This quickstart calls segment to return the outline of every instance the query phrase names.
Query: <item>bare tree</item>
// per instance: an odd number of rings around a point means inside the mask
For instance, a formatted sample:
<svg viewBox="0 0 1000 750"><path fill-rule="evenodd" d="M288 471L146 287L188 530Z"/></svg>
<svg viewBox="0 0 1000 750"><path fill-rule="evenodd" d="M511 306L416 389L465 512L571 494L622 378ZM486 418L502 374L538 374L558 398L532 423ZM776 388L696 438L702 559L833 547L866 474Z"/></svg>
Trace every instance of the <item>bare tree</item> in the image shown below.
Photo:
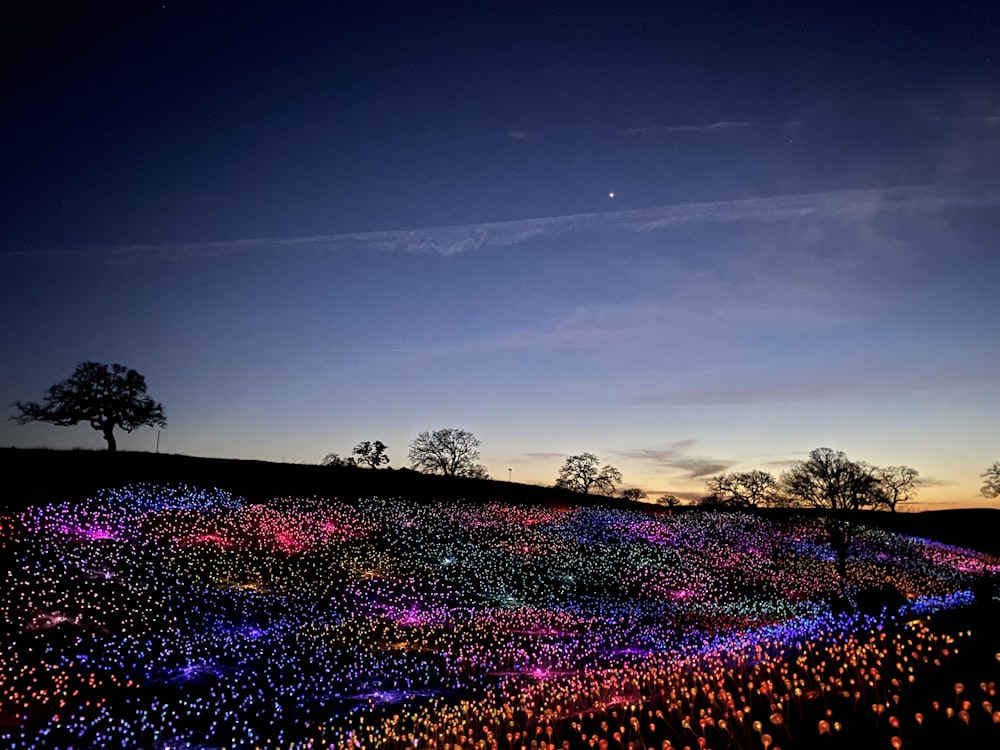
<svg viewBox="0 0 1000 750"><path fill-rule="evenodd" d="M589 494L592 489L601 494L609 496L613 495L617 484L621 484L622 476L621 471L610 465L599 466L599 459L593 453L585 453L577 455L569 456L560 469L555 486L577 492Z"/></svg>
<svg viewBox="0 0 1000 750"><path fill-rule="evenodd" d="M986 481L981 489L981 493L988 498L994 498L1000 496L1000 461L996 461L980 476Z"/></svg>
<svg viewBox="0 0 1000 750"><path fill-rule="evenodd" d="M894 513L898 504L909 502L916 496L920 482L918 471L905 465L874 468L874 474L879 484L880 496L878 504L886 507Z"/></svg>
<svg viewBox="0 0 1000 750"><path fill-rule="evenodd" d="M118 450L114 430L119 427L129 433L140 426L157 426L165 429L167 424L162 405L146 395L146 384L144 376L135 370L119 364L107 365L86 360L78 364L73 374L68 378L49 387L43 404L17 401L12 405L21 412L11 417L20 425L36 421L46 422L59 426L71 426L84 422L102 433L110 453Z"/></svg>
<svg viewBox="0 0 1000 750"><path fill-rule="evenodd" d="M707 480L706 486L713 504L726 506L747 508L770 507L778 504L779 493L777 480L768 472L757 470L727 473L714 476Z"/></svg>
<svg viewBox="0 0 1000 750"><path fill-rule="evenodd" d="M353 449L353 453L357 458L358 463L365 464L371 468L376 469L383 465L388 466L389 462L389 458L386 454L387 446L380 441L363 441Z"/></svg>
<svg viewBox="0 0 1000 750"><path fill-rule="evenodd" d="M844 452L825 448L818 448L810 452L808 459L794 465L782 475L781 483L786 493L801 504L825 511L822 520L829 541L837 557L838 572L842 581L846 581L847 561L854 531L853 514L862 509L873 507L880 501L881 494L875 468L850 460Z"/></svg>
<svg viewBox="0 0 1000 750"><path fill-rule="evenodd" d="M627 500L634 502L638 502L647 499L647 494L639 488L628 488L622 490L620 493L621 498Z"/></svg>
<svg viewBox="0 0 1000 750"><path fill-rule="evenodd" d="M477 462L480 458L479 447L481 443L472 433L461 429L445 428L430 432L421 432L410 445L409 458L413 468L422 472L484 479L489 477L485 466Z"/></svg>

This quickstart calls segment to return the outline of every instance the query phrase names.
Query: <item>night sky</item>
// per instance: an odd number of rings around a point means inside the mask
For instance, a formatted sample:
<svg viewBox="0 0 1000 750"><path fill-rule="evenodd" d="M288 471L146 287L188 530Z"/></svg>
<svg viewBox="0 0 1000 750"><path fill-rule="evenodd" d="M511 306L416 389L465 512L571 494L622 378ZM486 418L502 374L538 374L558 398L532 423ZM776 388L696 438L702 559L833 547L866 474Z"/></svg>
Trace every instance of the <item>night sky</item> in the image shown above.
<svg viewBox="0 0 1000 750"><path fill-rule="evenodd" d="M405 466L407 445L422 430L463 427L483 440L483 461L495 478L551 484L565 455L589 451L622 469L626 486L696 498L711 473L756 468L777 472L821 445L879 465L908 463L927 479L919 507L981 504L979 474L1000 457L1000 6L996 2L872 3L619 3L133 2L31 3L0 23L4 72L0 160L0 401L35 400L82 361L120 362L141 371L169 417L160 451L313 463L367 439L387 442L393 466ZM104 447L98 431L1 422L0 446ZM157 431L143 428L119 441L124 449L154 450Z"/></svg>

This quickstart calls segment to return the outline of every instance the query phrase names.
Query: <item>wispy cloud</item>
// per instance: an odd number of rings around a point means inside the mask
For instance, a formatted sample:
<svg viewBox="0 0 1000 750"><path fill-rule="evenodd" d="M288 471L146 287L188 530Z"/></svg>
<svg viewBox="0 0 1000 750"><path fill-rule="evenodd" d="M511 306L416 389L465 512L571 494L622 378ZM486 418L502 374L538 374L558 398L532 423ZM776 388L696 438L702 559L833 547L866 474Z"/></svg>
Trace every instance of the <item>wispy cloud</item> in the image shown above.
<svg viewBox="0 0 1000 750"><path fill-rule="evenodd" d="M736 463L731 460L704 456L691 455L687 450L695 444L693 439L672 442L663 448L646 448L615 451L616 456L641 462L659 469L678 470L684 473L685 477L690 480L703 479L723 471Z"/></svg>
<svg viewBox="0 0 1000 750"><path fill-rule="evenodd" d="M860 220L883 212L926 212L952 207L1000 206L1000 188L948 189L929 186L913 186L880 189L852 190L658 206L634 210L592 213L404 230L391 230L307 236L260 238L157 244L136 244L102 248L57 250L30 254L34 256L97 254L127 260L146 258L180 259L190 257L303 250L330 252L346 251L428 253L449 256L485 248L514 246L531 240L588 231L641 233L682 225L741 222L770 223L806 218L841 218ZM0 257L25 257L27 253L4 249Z"/></svg>
<svg viewBox="0 0 1000 750"><path fill-rule="evenodd" d="M919 476L919 485L924 488L937 487L944 487L957 486L959 482L952 479L932 477L930 476Z"/></svg>
<svg viewBox="0 0 1000 750"><path fill-rule="evenodd" d="M506 131L506 138L513 140L522 140L527 139L528 135L526 131L518 129L514 129Z"/></svg>
<svg viewBox="0 0 1000 750"><path fill-rule="evenodd" d="M662 126L635 127L623 129L621 133L631 136L644 136L683 133L708 133L720 131L752 127L758 125L758 121L717 121L712 123L694 124L685 124Z"/></svg>
<svg viewBox="0 0 1000 750"><path fill-rule="evenodd" d="M526 452L508 460L508 463L522 463L540 461L549 461L562 459L566 454L559 452Z"/></svg>
<svg viewBox="0 0 1000 750"><path fill-rule="evenodd" d="M771 469L784 470L798 463L802 459L789 458L787 459L779 459L766 461L760 464L762 466Z"/></svg>
<svg viewBox="0 0 1000 750"><path fill-rule="evenodd" d="M946 117L939 114L923 115L916 120L919 122L941 125L969 125L973 126L984 125L990 127L1000 126L1000 114L980 115L961 117Z"/></svg>

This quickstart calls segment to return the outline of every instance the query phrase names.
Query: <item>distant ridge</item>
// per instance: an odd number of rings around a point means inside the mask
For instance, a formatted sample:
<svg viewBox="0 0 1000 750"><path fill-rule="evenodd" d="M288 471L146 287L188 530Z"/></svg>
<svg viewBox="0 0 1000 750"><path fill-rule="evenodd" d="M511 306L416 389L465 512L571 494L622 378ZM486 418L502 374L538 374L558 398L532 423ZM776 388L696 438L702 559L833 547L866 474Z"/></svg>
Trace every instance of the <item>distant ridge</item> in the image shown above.
<svg viewBox="0 0 1000 750"><path fill-rule="evenodd" d="M88 498L100 490L142 483L170 485L185 484L200 488L218 487L250 501L263 502L276 498L321 496L349 501L363 497L400 497L423 503L447 500L557 506L600 506L650 512L666 512L655 505L499 480L481 480L430 475L406 469L371 469L271 462L255 460L193 457L185 455L122 451L113 454L106 451L0 448L0 475L5 479L0 497L0 512L17 512L32 504ZM864 522L885 529L970 548L1000 556L1000 508L971 508L913 512L867 512L861 515ZM808 509L755 511L765 515L816 514ZM698 508L683 505L679 512L699 512Z"/></svg>

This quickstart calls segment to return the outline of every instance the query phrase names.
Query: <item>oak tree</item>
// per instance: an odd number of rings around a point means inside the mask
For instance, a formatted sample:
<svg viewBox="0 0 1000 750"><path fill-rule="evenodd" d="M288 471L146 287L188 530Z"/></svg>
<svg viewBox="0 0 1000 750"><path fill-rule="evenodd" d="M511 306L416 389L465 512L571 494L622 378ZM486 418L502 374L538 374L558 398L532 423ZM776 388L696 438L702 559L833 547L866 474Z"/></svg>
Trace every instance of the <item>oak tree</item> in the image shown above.
<svg viewBox="0 0 1000 750"><path fill-rule="evenodd" d="M485 466L479 463L480 458L479 447L482 443L472 433L465 430L452 428L444 428L431 432L421 432L410 445L409 457L412 468L428 473L484 479L489 477Z"/></svg>
<svg viewBox="0 0 1000 750"><path fill-rule="evenodd" d="M620 493L621 498L627 500L634 502L642 501L647 499L647 494L639 488L628 488L622 490Z"/></svg>
<svg viewBox="0 0 1000 750"><path fill-rule="evenodd" d="M981 493L988 498L992 498L1000 496L1000 461L997 461L980 476L986 481L981 489Z"/></svg>
<svg viewBox="0 0 1000 750"><path fill-rule="evenodd" d="M114 432L117 427L129 433L140 426L154 426L165 428L167 424L162 405L146 395L145 377L137 371L118 364L108 365L90 361L80 362L70 377L51 386L42 403L17 401L13 404L19 413L11 416L17 423L46 422L59 426L71 426L84 423L101 432L107 444L107 450L113 452L118 449Z"/></svg>
<svg viewBox="0 0 1000 750"><path fill-rule="evenodd" d="M734 472L717 475L707 480L708 497L712 499L712 504L733 507L747 508L770 507L779 504L778 483L774 476L768 472L756 470L741 472Z"/></svg>
<svg viewBox="0 0 1000 750"><path fill-rule="evenodd" d="M812 450L808 459L795 464L782 475L781 483L786 494L801 504L824 511L822 521L828 540L836 555L838 572L842 582L846 581L848 556L852 542L857 511L876 506L881 498L880 485L875 468L850 460L844 452L823 447Z"/></svg>
<svg viewBox="0 0 1000 750"><path fill-rule="evenodd" d="M560 469L555 486L577 492L588 494L593 490L601 494L610 496L614 494L615 488L622 480L622 474L618 469L610 465L600 466L597 456L591 453L585 453L577 455L569 456Z"/></svg>
<svg viewBox="0 0 1000 750"><path fill-rule="evenodd" d="M919 472L911 467L901 465L880 468L876 468L874 473L879 485L880 494L877 504L885 507L895 513L898 504L911 501L917 493L920 483Z"/></svg>
<svg viewBox="0 0 1000 750"><path fill-rule="evenodd" d="M353 449L353 453L357 458L358 463L367 465L371 468L376 469L383 465L389 466L389 456L386 454L387 446L379 440L376 441L364 441L360 443Z"/></svg>

